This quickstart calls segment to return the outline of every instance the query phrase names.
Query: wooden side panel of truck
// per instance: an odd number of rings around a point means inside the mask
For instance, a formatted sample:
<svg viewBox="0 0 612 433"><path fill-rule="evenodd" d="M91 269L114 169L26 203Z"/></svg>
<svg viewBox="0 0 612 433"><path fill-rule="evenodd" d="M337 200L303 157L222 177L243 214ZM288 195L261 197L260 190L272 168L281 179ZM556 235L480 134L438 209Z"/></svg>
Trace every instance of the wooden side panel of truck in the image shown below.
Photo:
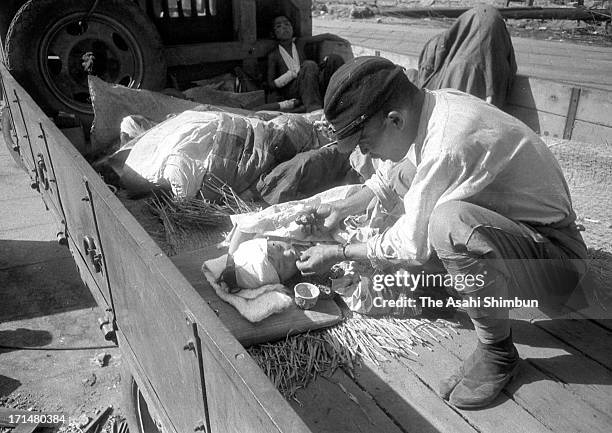
<svg viewBox="0 0 612 433"><path fill-rule="evenodd" d="M162 424L163 431L181 433L192 431L234 432L305 432L309 430L246 352L197 293L68 140L8 72L4 65L0 65L4 100L8 110L9 130L3 131L11 143L18 145L25 168L47 204L62 223L69 246L82 277L100 306L113 315L117 325L117 335L122 354L151 410Z"/></svg>

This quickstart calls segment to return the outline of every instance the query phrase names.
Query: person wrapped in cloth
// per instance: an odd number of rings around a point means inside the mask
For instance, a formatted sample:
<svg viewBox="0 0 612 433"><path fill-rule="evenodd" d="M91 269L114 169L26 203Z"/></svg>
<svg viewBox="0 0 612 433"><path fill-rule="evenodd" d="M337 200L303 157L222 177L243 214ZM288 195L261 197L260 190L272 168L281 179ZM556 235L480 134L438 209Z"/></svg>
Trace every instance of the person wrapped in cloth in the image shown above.
<svg viewBox="0 0 612 433"><path fill-rule="evenodd" d="M488 5L479 5L461 14L449 29L435 36L426 42L420 53L418 71L409 70L409 77L413 83L419 87L434 90L445 88L457 89L478 97L500 108L504 106L511 89L517 69L512 42L502 16L495 7Z"/></svg>
<svg viewBox="0 0 612 433"><path fill-rule="evenodd" d="M417 269L445 272L464 281L467 275L481 276L483 284L455 286L456 292L465 300L489 297L535 299L548 308L557 307L574 295L586 270L586 246L577 228L568 187L557 161L541 139L526 125L483 100L456 90L445 89L432 91L418 88L409 81L402 68L381 57L360 57L346 63L332 77L324 101L325 115L333 127L340 151L351 152L357 145L362 153L395 163L404 159L411 161L410 185L403 197L404 213L396 222L364 243L350 243L340 250L336 246L317 245L303 252L297 265L302 273L323 273L334 263L345 259L367 261L380 268L400 264ZM491 404L516 373L519 365L519 355L512 341L508 307L492 308L475 306L466 309L476 331L478 342L474 351L454 374L440 383L440 395L459 408L471 409ZM364 186L362 190L345 199L313 209L324 220L324 230L331 230L346 216L364 208L372 197L372 191ZM392 189L381 181L381 188Z"/></svg>

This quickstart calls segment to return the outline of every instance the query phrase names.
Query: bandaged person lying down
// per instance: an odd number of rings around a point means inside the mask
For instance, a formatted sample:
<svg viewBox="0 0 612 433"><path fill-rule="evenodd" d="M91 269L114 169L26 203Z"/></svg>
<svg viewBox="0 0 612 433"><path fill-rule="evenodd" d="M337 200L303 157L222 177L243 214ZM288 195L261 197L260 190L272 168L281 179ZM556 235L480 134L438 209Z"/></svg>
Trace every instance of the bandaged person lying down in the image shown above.
<svg viewBox="0 0 612 433"><path fill-rule="evenodd" d="M342 244L353 241L363 242L370 236L379 232L372 222L379 219L376 215L376 207L373 215L363 215L346 218L344 228L330 233L304 231L303 219L313 207L345 198L361 189L363 185L350 185L334 188L306 199L275 205L258 212L236 215L232 217L234 227L229 237L230 242L229 253L203 263L202 270L206 278L221 299L235 307L243 317L252 322L257 322L293 306L292 291L283 284L298 275L297 262L301 261L301 253L308 247L318 243L336 243L340 249ZM374 270L359 267L353 262L342 262L337 265L335 270L336 278L332 282L332 289L342 296L348 307L354 311L365 314L386 314L391 312L389 308L374 305L374 297L382 295L385 299L396 298L399 293L383 292L372 284Z"/></svg>
<svg viewBox="0 0 612 433"><path fill-rule="evenodd" d="M272 314L280 312L291 306L292 298L289 291L282 283L292 278L298 271L296 265L299 256L297 250L289 243L281 241L275 241L264 238L257 238L246 241L240 245L232 255L225 254L216 259L206 261L202 269L207 280L213 287L219 297L233 306L250 322L259 322Z"/></svg>

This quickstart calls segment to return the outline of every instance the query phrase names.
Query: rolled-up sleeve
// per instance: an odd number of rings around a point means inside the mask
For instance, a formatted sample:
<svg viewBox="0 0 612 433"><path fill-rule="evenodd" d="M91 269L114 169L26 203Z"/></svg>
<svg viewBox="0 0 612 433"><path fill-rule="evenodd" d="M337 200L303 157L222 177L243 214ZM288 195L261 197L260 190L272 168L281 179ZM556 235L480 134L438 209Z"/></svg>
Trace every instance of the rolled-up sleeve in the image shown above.
<svg viewBox="0 0 612 433"><path fill-rule="evenodd" d="M393 189L387 171L382 169L379 167L373 175L369 179L365 181L365 185L374 193L385 210L389 211L393 209L398 200L398 196Z"/></svg>
<svg viewBox="0 0 612 433"><path fill-rule="evenodd" d="M440 159L430 159L421 163L411 187L404 197L405 214L392 226L382 233L371 238L368 242L368 257L375 267L381 268L387 265L399 262L416 265L423 264L429 257L431 253L428 240L428 229L429 219L437 203L457 177L461 175L461 169L449 163L450 157L444 157Z"/></svg>

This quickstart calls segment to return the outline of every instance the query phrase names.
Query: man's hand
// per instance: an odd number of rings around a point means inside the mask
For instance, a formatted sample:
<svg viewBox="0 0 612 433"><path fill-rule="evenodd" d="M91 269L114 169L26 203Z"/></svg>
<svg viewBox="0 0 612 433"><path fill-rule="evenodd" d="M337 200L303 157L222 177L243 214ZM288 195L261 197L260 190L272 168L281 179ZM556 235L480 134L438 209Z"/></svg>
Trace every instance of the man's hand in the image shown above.
<svg viewBox="0 0 612 433"><path fill-rule="evenodd" d="M322 204L320 205L306 208L301 216L296 219L297 223L302 226L302 232L308 235L317 234L324 234L336 229L343 219L340 209L332 204Z"/></svg>
<svg viewBox="0 0 612 433"><path fill-rule="evenodd" d="M342 248L338 245L316 245L302 252L299 259L296 263L298 269L304 276L324 273L330 269L332 265L342 260Z"/></svg>

